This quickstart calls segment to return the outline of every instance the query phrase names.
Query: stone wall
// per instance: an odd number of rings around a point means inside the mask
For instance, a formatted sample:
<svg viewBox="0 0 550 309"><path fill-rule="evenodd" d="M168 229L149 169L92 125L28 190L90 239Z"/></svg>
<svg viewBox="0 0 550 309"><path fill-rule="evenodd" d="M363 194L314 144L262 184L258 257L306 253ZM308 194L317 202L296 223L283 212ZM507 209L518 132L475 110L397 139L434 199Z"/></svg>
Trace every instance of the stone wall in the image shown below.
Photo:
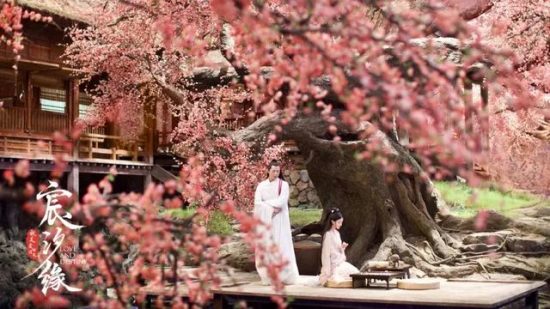
<svg viewBox="0 0 550 309"><path fill-rule="evenodd" d="M306 169L297 169L293 170L284 172L284 177L287 182L289 182L290 188L289 207L305 206L315 208L321 208L321 204L319 199L315 188L309 177L308 173Z"/></svg>

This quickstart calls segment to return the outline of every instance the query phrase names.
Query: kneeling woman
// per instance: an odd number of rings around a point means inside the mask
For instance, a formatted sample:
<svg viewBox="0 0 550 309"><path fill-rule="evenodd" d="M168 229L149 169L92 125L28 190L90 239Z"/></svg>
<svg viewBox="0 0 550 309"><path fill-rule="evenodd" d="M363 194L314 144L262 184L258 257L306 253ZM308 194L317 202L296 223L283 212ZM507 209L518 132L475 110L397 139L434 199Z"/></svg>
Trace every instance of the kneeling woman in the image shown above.
<svg viewBox="0 0 550 309"><path fill-rule="evenodd" d="M321 274L319 279L321 285L326 285L327 281L338 283L345 281L351 280L350 274L356 273L360 272L356 267L346 261L345 249L349 245L342 241L340 235L339 230L343 222L343 216L339 209L333 207L328 214L325 225L325 232L323 236L322 249L322 265Z"/></svg>

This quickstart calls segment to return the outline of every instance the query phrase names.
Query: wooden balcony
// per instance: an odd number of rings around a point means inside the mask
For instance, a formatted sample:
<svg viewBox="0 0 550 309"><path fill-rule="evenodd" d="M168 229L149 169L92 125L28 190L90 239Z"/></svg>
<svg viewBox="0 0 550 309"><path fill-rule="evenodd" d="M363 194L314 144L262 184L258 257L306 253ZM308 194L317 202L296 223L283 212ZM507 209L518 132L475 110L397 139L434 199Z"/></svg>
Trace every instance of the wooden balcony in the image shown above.
<svg viewBox="0 0 550 309"><path fill-rule="evenodd" d="M0 132L0 156L34 159L53 159L55 155L64 153L61 145L56 145L51 138L52 137L46 136L34 135L30 136L24 133L16 133Z"/></svg>
<svg viewBox="0 0 550 309"><path fill-rule="evenodd" d="M255 121L261 117L261 115L256 115L252 120L248 117L240 115L233 115L229 117L225 117L224 121L220 124L221 127L228 130L233 131L241 129L251 124Z"/></svg>
<svg viewBox="0 0 550 309"><path fill-rule="evenodd" d="M103 161L107 160L114 161L120 161L139 162L146 163L147 161L146 147L144 140L127 140L119 136L90 133L85 133L80 138L78 142L78 159L82 160L99 161Z"/></svg>
<svg viewBox="0 0 550 309"><path fill-rule="evenodd" d="M221 127L227 130L234 131L242 128L246 126L248 123L245 119L241 118L236 118L238 119L228 119L221 123Z"/></svg>
<svg viewBox="0 0 550 309"><path fill-rule="evenodd" d="M57 113L35 110L30 110L31 123L26 125L25 120L28 110L21 107L0 108L0 156L35 159L52 159L58 154L63 154L63 149L61 145L56 145L52 136L55 131L67 132L69 122L66 114ZM135 163L148 163L148 156L146 152L147 147L145 141L140 139L130 140L117 136L104 134L105 128L88 128L77 141L75 153L71 156L72 160L130 164Z"/></svg>
<svg viewBox="0 0 550 309"><path fill-rule="evenodd" d="M146 147L144 141L140 140L126 140L118 136L113 136L101 134L83 134L77 142L77 155L71 159L75 160L108 163L147 163ZM18 133L0 132L0 156L34 159L52 159L59 154L63 154L63 147L55 143L51 136L34 134Z"/></svg>

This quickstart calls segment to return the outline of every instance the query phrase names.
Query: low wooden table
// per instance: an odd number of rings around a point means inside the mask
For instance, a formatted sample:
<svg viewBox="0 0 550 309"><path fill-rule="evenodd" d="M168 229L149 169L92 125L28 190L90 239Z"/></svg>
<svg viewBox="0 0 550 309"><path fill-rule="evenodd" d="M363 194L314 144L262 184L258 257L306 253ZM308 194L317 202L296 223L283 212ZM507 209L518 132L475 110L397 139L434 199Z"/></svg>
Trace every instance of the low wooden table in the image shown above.
<svg viewBox="0 0 550 309"><path fill-rule="evenodd" d="M400 263L399 266L392 267L378 268L367 268L367 272L380 272L384 271L393 272L405 272L406 274L406 278L411 278L410 273L410 268L412 268L412 266L408 264L402 263Z"/></svg>
<svg viewBox="0 0 550 309"><path fill-rule="evenodd" d="M370 280L386 280L386 288L389 289L389 281L394 278L404 279L406 276L406 271L375 271L373 272L364 272L350 275L352 279L352 287L355 288L365 287L365 279L367 282L366 287L370 287Z"/></svg>

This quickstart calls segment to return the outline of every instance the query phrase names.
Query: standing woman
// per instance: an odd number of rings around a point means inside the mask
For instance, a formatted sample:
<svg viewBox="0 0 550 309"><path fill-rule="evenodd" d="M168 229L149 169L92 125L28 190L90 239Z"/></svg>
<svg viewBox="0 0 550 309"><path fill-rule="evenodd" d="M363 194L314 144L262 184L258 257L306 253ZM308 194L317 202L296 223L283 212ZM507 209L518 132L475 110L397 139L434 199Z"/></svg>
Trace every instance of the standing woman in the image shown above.
<svg viewBox="0 0 550 309"><path fill-rule="evenodd" d="M254 215L264 223L270 226L267 237L271 236L271 240L278 246L278 252L287 263L280 275L281 282L284 284L295 284L299 275L293 246L288 208L289 186L287 182L282 179L282 173L280 164L276 161L272 161L269 166L269 171L268 178L259 184L255 192L254 205ZM266 255L264 261L257 253L255 257L256 267L263 284L271 284L270 280L268 276L267 270L264 266L266 262L278 262L269 252L265 252Z"/></svg>

